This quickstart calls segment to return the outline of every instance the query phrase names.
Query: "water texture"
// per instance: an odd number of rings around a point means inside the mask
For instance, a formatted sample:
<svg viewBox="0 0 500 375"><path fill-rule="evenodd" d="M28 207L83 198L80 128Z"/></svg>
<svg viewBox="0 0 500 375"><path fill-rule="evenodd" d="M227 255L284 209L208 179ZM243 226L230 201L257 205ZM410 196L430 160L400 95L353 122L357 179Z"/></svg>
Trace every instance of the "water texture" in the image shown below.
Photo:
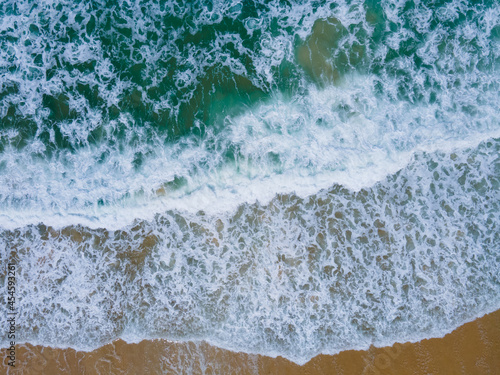
<svg viewBox="0 0 500 375"><path fill-rule="evenodd" d="M500 307L500 198L500 6L496 1L217 1L205 2L159 1L3 1L0 5L0 257L3 268L0 279L5 285L7 261L18 263L18 332L23 342L91 350L120 337L131 342L149 338L204 341L232 350L282 356L302 364L315 355L443 335L466 322ZM6 300L2 294L0 311L6 316Z"/></svg>

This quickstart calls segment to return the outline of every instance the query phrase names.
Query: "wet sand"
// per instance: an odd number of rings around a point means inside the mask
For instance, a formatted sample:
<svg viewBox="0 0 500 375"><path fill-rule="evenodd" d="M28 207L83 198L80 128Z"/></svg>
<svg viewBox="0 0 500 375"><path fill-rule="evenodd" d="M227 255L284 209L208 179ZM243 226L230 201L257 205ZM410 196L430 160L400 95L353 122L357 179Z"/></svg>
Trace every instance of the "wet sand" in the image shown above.
<svg viewBox="0 0 500 375"><path fill-rule="evenodd" d="M280 357L276 358L232 352L213 347L205 343L173 343L162 340L143 341L137 344L128 344L119 340L91 352L79 352L72 349L63 350L31 345L17 345L16 350L16 369L8 367L5 348L0 351L3 361L0 373L19 374L148 374L168 373L173 374L284 374L399 374L500 374L500 309L463 326L442 338L424 340L417 343L396 344L392 347L378 348L371 347L368 351L345 351L333 356L319 355L302 367Z"/></svg>

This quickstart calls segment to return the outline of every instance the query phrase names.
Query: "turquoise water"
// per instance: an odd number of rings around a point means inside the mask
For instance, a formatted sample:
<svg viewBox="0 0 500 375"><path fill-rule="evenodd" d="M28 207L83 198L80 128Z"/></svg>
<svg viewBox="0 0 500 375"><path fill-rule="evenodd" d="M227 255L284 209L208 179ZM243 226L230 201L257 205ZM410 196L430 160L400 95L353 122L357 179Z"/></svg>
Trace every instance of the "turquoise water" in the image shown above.
<svg viewBox="0 0 500 375"><path fill-rule="evenodd" d="M442 335L467 321L500 307L498 206L500 194L500 7L497 2L450 1L246 1L242 2L108 1L5 1L0 4L0 248L2 263L18 263L19 334L24 342L89 350L119 337L131 341L157 337L175 340L202 340L233 350L283 356L302 364L314 355Z"/></svg>

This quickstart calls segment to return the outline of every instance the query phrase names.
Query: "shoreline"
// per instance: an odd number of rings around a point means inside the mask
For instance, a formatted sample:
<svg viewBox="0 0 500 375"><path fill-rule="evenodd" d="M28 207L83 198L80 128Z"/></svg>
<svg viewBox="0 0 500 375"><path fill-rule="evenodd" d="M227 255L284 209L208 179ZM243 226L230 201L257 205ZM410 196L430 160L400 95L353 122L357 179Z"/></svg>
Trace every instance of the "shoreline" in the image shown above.
<svg viewBox="0 0 500 375"><path fill-rule="evenodd" d="M371 347L367 350L347 350L334 355L320 354L302 366L281 357L274 358L256 354L238 353L212 346L205 342L171 342L162 339L152 340L144 340L138 343L127 343L120 339L90 352L77 351L73 349L62 349L24 344L16 346L16 369L7 366L6 348L0 350L3 368L7 373L40 374L74 374L121 373L152 374L167 373L220 374L224 373L241 374L362 374L453 374L457 373L478 374L493 374L500 366L500 309L463 325L441 338L425 339L415 343L397 343L390 347Z"/></svg>

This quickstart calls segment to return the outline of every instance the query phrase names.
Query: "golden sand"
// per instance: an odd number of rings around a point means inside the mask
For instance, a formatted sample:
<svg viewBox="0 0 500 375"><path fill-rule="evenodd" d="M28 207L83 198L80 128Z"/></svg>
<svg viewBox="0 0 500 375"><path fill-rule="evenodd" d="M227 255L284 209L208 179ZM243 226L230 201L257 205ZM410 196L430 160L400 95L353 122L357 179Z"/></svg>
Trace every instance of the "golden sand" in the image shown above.
<svg viewBox="0 0 500 375"><path fill-rule="evenodd" d="M500 310L463 325L443 338L430 339L415 343L396 344L392 347L378 348L372 347L366 351L345 351L333 356L319 355L303 366L299 366L285 359L237 353L213 347L205 343L173 343L162 340L143 341L137 344L128 344L120 340L104 346L92 352L79 352L72 349L54 349L46 347L19 344L16 348L16 369L7 367L6 350L2 348L0 352L4 360L0 373L25 374L148 374L168 373L181 374L187 373L200 374L362 374L370 375L375 374L500 374Z"/></svg>

